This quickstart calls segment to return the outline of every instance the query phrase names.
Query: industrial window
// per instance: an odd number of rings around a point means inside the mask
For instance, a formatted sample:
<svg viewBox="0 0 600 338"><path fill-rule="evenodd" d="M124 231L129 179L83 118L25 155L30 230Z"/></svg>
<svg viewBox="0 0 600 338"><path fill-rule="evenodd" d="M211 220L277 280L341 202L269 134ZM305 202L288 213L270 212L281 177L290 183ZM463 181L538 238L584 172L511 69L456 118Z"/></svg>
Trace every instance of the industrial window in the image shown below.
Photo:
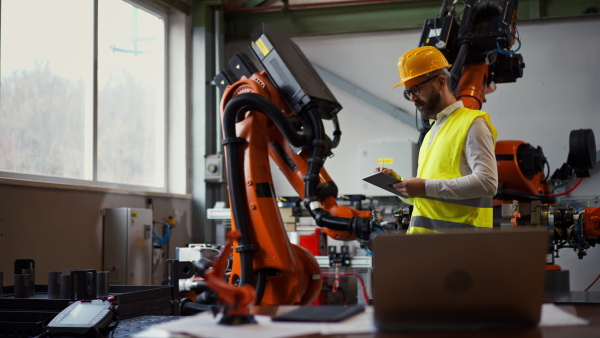
<svg viewBox="0 0 600 338"><path fill-rule="evenodd" d="M167 183L167 129L167 49L168 17L166 13L138 5L134 1L112 0L1 0L0 5L1 24L0 29L0 169L2 177L27 179L40 181L164 192L172 192Z"/></svg>

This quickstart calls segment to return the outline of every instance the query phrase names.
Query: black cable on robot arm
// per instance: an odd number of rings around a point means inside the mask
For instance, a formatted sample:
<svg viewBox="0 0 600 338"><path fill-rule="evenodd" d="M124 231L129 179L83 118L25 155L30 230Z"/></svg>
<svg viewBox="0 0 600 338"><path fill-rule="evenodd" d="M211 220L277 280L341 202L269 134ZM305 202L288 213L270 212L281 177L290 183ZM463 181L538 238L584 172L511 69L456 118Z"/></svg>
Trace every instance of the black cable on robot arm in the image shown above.
<svg viewBox="0 0 600 338"><path fill-rule="evenodd" d="M469 51L470 45L469 43L465 41L460 44L458 53L452 66L450 72L452 81L458 83L462 72L462 68L464 64Z"/></svg>
<svg viewBox="0 0 600 338"><path fill-rule="evenodd" d="M326 152L326 143L324 140L324 128L321 120L317 112L310 108L307 113L313 130L313 137L311 144L312 154L308 161L309 163L308 169L304 178L305 184L305 197L304 204L315 221L317 225L323 227L335 230L347 231L355 234L362 239L368 239L370 232L370 218L367 217L363 218L358 217L346 218L332 216L330 213L313 203L320 202L317 191L317 187L320 181L319 173L325 161L324 156Z"/></svg>
<svg viewBox="0 0 600 338"><path fill-rule="evenodd" d="M339 144L342 132L341 132L338 119L337 114L334 114L331 119L334 125L334 129L333 134L334 138L332 141L333 145L332 148L336 148Z"/></svg>
<svg viewBox="0 0 600 338"><path fill-rule="evenodd" d="M443 0L442 3L440 10L440 12L438 16L440 18L442 18L447 15L448 11L447 4L447 0Z"/></svg>
<svg viewBox="0 0 600 338"><path fill-rule="evenodd" d="M266 285L267 271L266 269L262 269L258 271L257 272L257 277L256 296L255 305L259 305L261 302L264 295L265 287Z"/></svg>
<svg viewBox="0 0 600 338"><path fill-rule="evenodd" d="M268 116L275 124L289 143L295 147L301 147L306 145L307 139L306 135L298 132L294 126L289 120L287 116L282 112L281 108L276 105L270 100L260 94L250 93L243 93L231 99L225 108L223 120L224 128L230 128L229 134L235 135L235 123L242 121L246 112L251 111L259 112ZM225 116L227 109L236 113L230 113Z"/></svg>
<svg viewBox="0 0 600 338"><path fill-rule="evenodd" d="M319 174L325 160L324 158L326 147L326 143L324 140L324 128L321 119L314 109L308 109L307 113L308 115L313 135L310 145L312 152L308 162L308 167L307 172L304 178L305 184L305 197L309 198L317 195L317 186L320 180Z"/></svg>
<svg viewBox="0 0 600 338"><path fill-rule="evenodd" d="M246 141L237 137L235 125L238 121L248 111L261 112L268 116L280 130L289 143L298 147L304 146L306 142L306 136L298 133L292 124L278 106L260 94L245 93L232 98L225 107L223 114L223 143L226 148L227 167L227 176L229 187L231 203L231 208L236 228L240 233L239 243L241 267L240 285L253 284L252 244L250 240L248 223L249 217L246 207L247 201L245 190L245 176L243 171L244 165L239 145Z"/></svg>

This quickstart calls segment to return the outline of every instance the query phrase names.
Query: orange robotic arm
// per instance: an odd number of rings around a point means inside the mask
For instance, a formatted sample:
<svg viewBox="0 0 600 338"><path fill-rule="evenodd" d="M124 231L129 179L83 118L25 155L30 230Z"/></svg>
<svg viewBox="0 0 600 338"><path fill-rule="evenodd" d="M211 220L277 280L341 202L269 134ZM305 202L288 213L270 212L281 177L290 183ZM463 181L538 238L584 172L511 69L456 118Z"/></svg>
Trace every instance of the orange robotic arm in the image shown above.
<svg viewBox="0 0 600 338"><path fill-rule="evenodd" d="M317 223L332 237L343 240L351 240L357 238L368 239L370 233L371 213L353 210L336 204L337 189L322 165L327 142L317 129L322 129L321 120L316 116L307 116L301 131L290 120L293 114L264 71L238 81L226 88L222 101L222 116L227 164L230 203L232 211L232 226L242 234L236 242L230 282L239 285L249 284L257 286L257 304L266 305L307 304L314 301L321 289L320 269L314 257L305 249L290 243L282 221L274 192L269 162L269 156L277 163L315 218ZM304 149L297 154L292 148Z"/></svg>
<svg viewBox="0 0 600 338"><path fill-rule="evenodd" d="M217 261L211 264L209 268L201 274L205 278L207 286L216 293L221 304L226 306L220 323L229 325L234 324L256 323L256 321L250 313L251 307L256 298L255 290L250 285L243 285L239 287L235 287L225 282L223 278L232 249L233 240L239 237L239 232L233 231L227 234L227 238L222 250L221 255Z"/></svg>

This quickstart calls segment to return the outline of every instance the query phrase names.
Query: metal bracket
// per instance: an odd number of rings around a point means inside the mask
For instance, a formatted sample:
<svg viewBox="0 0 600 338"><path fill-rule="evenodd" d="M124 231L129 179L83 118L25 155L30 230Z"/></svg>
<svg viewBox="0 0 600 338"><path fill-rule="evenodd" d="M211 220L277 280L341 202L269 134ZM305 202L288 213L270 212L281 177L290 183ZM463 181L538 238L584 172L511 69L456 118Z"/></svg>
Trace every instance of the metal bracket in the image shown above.
<svg viewBox="0 0 600 338"><path fill-rule="evenodd" d="M167 280L167 284L172 287L172 300L173 298L172 315L175 316L180 316L180 304L181 299L179 295L179 279L186 278L191 278L193 275L193 266L192 262L181 262L177 260L170 259L166 261Z"/></svg>
<svg viewBox="0 0 600 338"><path fill-rule="evenodd" d="M96 278L97 273L96 270L70 270L71 284L71 301L79 300L88 301L96 298L97 276Z"/></svg>
<svg viewBox="0 0 600 338"><path fill-rule="evenodd" d="M349 246L341 246L341 252L337 254L337 250L336 246L328 246L329 259L329 263L331 267L347 267L351 265L350 261Z"/></svg>

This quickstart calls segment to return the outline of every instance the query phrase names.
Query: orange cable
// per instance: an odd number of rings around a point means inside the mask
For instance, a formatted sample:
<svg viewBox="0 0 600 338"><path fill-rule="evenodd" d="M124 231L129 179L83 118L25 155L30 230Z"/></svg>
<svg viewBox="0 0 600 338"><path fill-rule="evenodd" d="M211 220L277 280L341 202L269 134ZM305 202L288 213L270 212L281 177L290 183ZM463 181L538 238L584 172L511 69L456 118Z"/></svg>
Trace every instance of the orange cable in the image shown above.
<svg viewBox="0 0 600 338"><path fill-rule="evenodd" d="M369 299L364 282L361 276L355 273L339 273L336 275L341 276L355 276L361 285L362 286L363 296L365 298L366 304L369 304ZM325 276L334 276L337 274L326 273L321 275Z"/></svg>
<svg viewBox="0 0 600 338"><path fill-rule="evenodd" d="M584 291L588 291L598 280L599 278L600 280L600 273L596 278Z"/></svg>

